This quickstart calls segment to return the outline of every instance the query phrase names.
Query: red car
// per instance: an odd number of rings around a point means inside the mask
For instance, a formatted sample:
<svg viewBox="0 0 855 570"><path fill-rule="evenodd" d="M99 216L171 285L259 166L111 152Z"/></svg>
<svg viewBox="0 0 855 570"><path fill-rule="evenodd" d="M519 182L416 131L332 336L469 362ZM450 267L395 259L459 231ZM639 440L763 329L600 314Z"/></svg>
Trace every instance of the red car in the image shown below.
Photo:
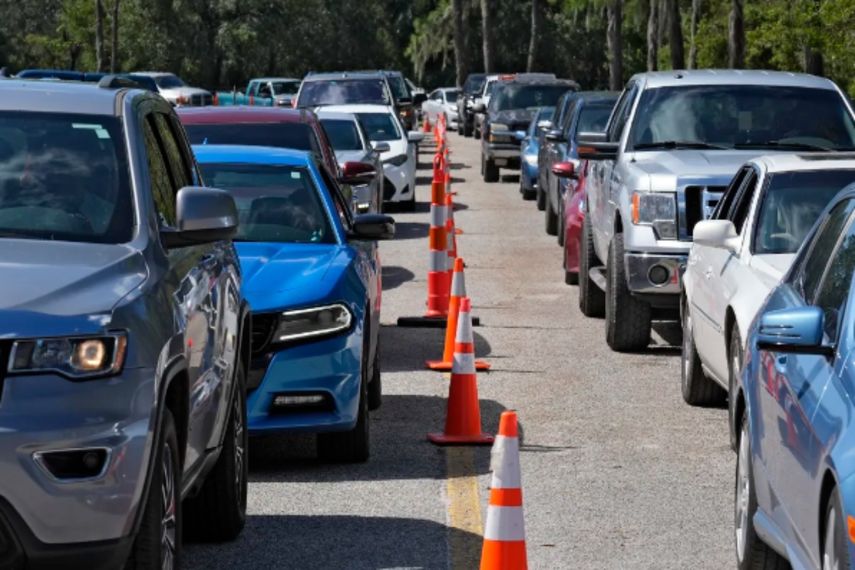
<svg viewBox="0 0 855 570"><path fill-rule="evenodd" d="M563 211L564 215L564 252L563 259L565 274L565 283L572 285L578 284L579 259L579 249L582 232L582 224L585 214L584 210L586 177L588 172L588 162L583 160L577 170L571 162L557 163L552 170L556 176L574 178L569 185L564 197Z"/></svg>

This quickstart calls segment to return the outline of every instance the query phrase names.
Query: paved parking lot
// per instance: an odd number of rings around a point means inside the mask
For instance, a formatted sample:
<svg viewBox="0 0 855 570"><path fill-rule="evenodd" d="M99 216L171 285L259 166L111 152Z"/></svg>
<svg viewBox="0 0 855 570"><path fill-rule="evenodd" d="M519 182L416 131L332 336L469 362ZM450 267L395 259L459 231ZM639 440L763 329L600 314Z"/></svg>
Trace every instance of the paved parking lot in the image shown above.
<svg viewBox="0 0 855 570"><path fill-rule="evenodd" d="M679 389L679 332L669 325L658 326L657 344L638 354L614 354L605 345L602 321L585 319L576 307L576 289L564 284L559 247L543 230L543 214L519 197L517 176L505 175L501 184L484 184L479 177L479 142L450 134L457 223L466 233L459 237L460 254L467 262L467 288L483 326L476 328L476 353L492 362L492 372L478 376L485 430L495 431L502 409L518 409L521 423L521 455L529 564L531 568L727 568L734 565L732 538L732 491L734 454L729 450L725 409L693 409L683 404ZM281 437L253 441L247 527L237 542L225 545L187 545L184 558L188 568L297 568L302 569L475 568L480 554L480 533L489 482L489 448L439 449L426 442L425 433L443 428L447 379L423 368L423 360L440 356L443 332L437 329L405 329L395 326L398 317L423 313L426 283L430 148L422 149L418 213L396 214L398 238L382 245L384 287L382 345L384 404L372 417L372 459L362 466L329 466L315 460L313 437Z"/></svg>

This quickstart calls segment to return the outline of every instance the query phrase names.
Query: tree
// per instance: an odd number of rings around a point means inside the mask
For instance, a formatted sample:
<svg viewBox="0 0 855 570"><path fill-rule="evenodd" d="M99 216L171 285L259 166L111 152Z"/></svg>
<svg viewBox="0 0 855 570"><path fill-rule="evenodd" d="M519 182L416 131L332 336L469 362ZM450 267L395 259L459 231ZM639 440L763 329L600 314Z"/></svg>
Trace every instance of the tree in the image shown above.
<svg viewBox="0 0 855 570"><path fill-rule="evenodd" d="M658 22L659 16L659 0L649 0L649 5L646 36L647 48L647 71L654 71L658 69L658 55L659 39L658 32L659 26Z"/></svg>
<svg viewBox="0 0 855 570"><path fill-rule="evenodd" d="M699 22L701 9L701 4L702 0L692 0L692 5L690 27L690 44L688 66L689 69L695 69L697 66L697 41L696 41Z"/></svg>
<svg viewBox="0 0 855 570"><path fill-rule="evenodd" d="M535 71L538 60L538 48L542 31L543 7L543 0L531 0L531 33L526 70L529 72Z"/></svg>
<svg viewBox="0 0 855 570"><path fill-rule="evenodd" d="M739 69L743 68L745 63L745 36L743 6L743 0L731 0L731 9L729 17L728 46L728 63L729 67Z"/></svg>
<svg viewBox="0 0 855 570"><path fill-rule="evenodd" d="M484 68L485 72L490 73L495 71L495 43L494 39L495 17L495 0L480 0L482 20L483 52Z"/></svg>
<svg viewBox="0 0 855 570"><path fill-rule="evenodd" d="M104 51L104 28L103 24L104 18L104 8L102 0L95 0L95 39L96 67L98 72L103 72L106 68L106 64Z"/></svg>
<svg viewBox="0 0 855 570"><path fill-rule="evenodd" d="M607 17L608 21L607 30L607 45L609 56L609 86L611 90L620 90L623 83L623 59L622 28L622 8L623 0L610 0L607 9Z"/></svg>
<svg viewBox="0 0 855 570"><path fill-rule="evenodd" d="M119 46L118 42L119 18L119 10L120 0L113 0L113 8L111 22L111 49L110 72L115 73L118 69L118 52Z"/></svg>
<svg viewBox="0 0 855 570"><path fill-rule="evenodd" d="M685 64L682 27L682 21L680 13L679 0L667 0L668 13L669 42L671 58L671 64L673 69L685 69Z"/></svg>
<svg viewBox="0 0 855 570"><path fill-rule="evenodd" d="M454 33L454 49L456 72L456 85L461 88L468 73L468 66L466 46L466 31L464 21L464 0L453 0L452 5Z"/></svg>

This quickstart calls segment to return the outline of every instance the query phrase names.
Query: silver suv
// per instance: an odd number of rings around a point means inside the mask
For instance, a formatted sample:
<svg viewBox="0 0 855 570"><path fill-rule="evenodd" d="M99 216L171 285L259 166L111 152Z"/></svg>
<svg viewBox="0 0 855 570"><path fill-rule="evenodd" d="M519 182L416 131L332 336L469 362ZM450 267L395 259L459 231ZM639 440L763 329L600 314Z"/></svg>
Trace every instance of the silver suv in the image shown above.
<svg viewBox="0 0 855 570"><path fill-rule="evenodd" d="M246 426L245 383L250 341L248 309L241 296L238 259L230 239L237 226L237 209L229 193L201 186L197 166L173 108L159 95L133 88L130 80L107 76L98 84L12 80L0 84L0 466L0 568L175 568L180 560L182 529L203 540L233 539L244 526L246 502Z"/></svg>
<svg viewBox="0 0 855 570"><path fill-rule="evenodd" d="M814 76L781 72L705 70L645 73L634 76L623 91L604 133L579 134L579 157L594 161L587 179L587 205L580 250L580 307L587 316L606 315L606 339L614 351L638 350L648 345L653 316L674 317L680 301L681 279L696 222L709 218L731 178L743 163L755 156L777 151L849 150L855 147L855 127L852 110L845 96L833 82Z"/></svg>

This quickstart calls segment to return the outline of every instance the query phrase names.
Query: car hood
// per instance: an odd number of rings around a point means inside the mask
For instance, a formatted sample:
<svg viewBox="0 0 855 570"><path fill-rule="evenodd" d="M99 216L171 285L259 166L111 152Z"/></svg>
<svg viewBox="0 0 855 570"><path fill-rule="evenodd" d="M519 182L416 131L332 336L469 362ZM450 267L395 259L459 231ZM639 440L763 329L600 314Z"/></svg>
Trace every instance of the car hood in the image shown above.
<svg viewBox="0 0 855 570"><path fill-rule="evenodd" d="M778 285L784 275L790 268L795 258L795 254L761 254L759 255L754 255L751 260L751 267L756 270L759 277L768 288L770 290Z"/></svg>
<svg viewBox="0 0 855 570"><path fill-rule="evenodd" d="M119 245L5 239L0 247L0 273L6 277L0 281L0 337L45 335L53 331L58 334L79 333L97 331L108 324L112 310L120 300L144 282L147 275L147 269L142 253L130 247Z"/></svg>
<svg viewBox="0 0 855 570"><path fill-rule="evenodd" d="M236 246L239 255L242 272L242 291L253 311L261 311L306 305L326 298L337 285L341 266L346 265L344 248L336 244L294 244L238 242Z"/></svg>
<svg viewBox="0 0 855 570"><path fill-rule="evenodd" d="M639 178L635 187L640 189L647 187L652 191L673 190L678 187L693 184L723 186L727 185L738 170L745 162L757 156L770 153L769 151L745 150L690 150L647 151L631 153L627 160L633 175Z"/></svg>
<svg viewBox="0 0 855 570"><path fill-rule="evenodd" d="M373 162L370 157L370 153L363 150L344 150L335 152L336 159L341 166L346 162L366 162L371 163Z"/></svg>

